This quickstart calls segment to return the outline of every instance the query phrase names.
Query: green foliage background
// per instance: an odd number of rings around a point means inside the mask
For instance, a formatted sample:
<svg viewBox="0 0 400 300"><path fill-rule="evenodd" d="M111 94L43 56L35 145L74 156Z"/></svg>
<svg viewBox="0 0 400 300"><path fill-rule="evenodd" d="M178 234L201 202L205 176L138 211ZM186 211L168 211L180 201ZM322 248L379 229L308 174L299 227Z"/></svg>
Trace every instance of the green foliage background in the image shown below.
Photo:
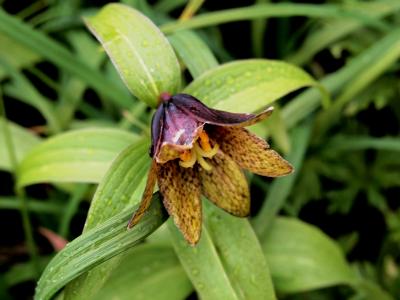
<svg viewBox="0 0 400 300"><path fill-rule="evenodd" d="M264 0L231 2L164 0L155 1L129 0L103 7L100 1L33 1L28 5L3 0L0 16L0 212L3 237L0 242L0 299L52 299L398 299L400 295L400 211L398 201L400 190L399 86L400 26L400 2L396 0L359 1L355 0L306 2ZM158 94L164 90L190 93L214 108L240 112L255 112L272 104L276 107L272 118L250 129L265 138L295 166L296 172L288 177L271 180L248 174L252 189L252 216L247 219L234 218L204 200L203 238L195 248L188 246L170 220L166 221L157 192L149 212L133 230L126 231L127 221L139 202L148 170L149 123ZM50 242L72 241L62 250L50 247ZM51 235L43 237L43 228L51 230ZM22 244L22 254L16 254L18 244Z"/></svg>

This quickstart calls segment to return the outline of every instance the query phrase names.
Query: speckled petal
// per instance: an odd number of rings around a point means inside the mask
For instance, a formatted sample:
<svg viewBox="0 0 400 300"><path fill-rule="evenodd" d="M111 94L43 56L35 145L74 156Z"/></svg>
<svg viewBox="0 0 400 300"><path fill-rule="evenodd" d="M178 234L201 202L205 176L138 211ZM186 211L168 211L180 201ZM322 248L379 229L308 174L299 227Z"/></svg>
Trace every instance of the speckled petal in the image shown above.
<svg viewBox="0 0 400 300"><path fill-rule="evenodd" d="M195 245L198 241L200 237L201 231L202 214L200 198L200 182L195 168L184 168L180 167L177 160L173 160L161 165L159 165L157 175L160 192L162 193L164 205L170 215L172 216L175 223L182 233L184 237L191 245Z"/></svg>
<svg viewBox="0 0 400 300"><path fill-rule="evenodd" d="M150 205L152 197L155 184L156 184L157 166L156 162L153 160L149 170L146 185L139 208L137 210L133 215L128 224L128 228L131 228L137 224L147 210Z"/></svg>
<svg viewBox="0 0 400 300"><path fill-rule="evenodd" d="M251 125L261 121L271 115L273 107L268 108L259 114L239 113L233 113L209 108L200 101L194 97L190 95L184 94L178 94L173 96L170 101L176 105L180 110L185 111L187 115L200 121L209 124L221 126L236 126L243 127Z"/></svg>
<svg viewBox="0 0 400 300"><path fill-rule="evenodd" d="M229 155L241 167L259 175L271 177L277 177L289 174L294 168L276 152L270 148L267 142L243 128L225 127L217 127L210 129L209 134L220 146L222 151Z"/></svg>
<svg viewBox="0 0 400 300"><path fill-rule="evenodd" d="M248 216L250 209L250 198L248 184L246 179L243 173L237 164L227 155L220 151L211 159L206 160L213 168L209 171L200 168L200 176L203 194L217 206L236 216L243 217Z"/></svg>

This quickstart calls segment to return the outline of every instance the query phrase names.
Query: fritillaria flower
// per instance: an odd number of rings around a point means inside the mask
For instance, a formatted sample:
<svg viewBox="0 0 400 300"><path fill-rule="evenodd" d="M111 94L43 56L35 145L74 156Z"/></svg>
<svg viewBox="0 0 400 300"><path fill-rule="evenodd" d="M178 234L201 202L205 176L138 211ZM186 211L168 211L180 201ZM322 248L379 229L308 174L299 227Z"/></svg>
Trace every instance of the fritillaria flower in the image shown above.
<svg viewBox="0 0 400 300"><path fill-rule="evenodd" d="M150 154L152 161L143 197L139 207L128 224L128 228L134 227L138 222L149 206L156 181L163 196L164 206L187 241L193 245L197 243L200 237L202 220L202 211L200 198L202 194L219 207L231 214L240 217L248 216L250 209L250 201L249 188L242 169L246 169L257 174L270 177L282 176L292 172L292 166L270 147L264 140L259 138L244 128L268 117L272 112L272 106L258 115L232 113L209 108L192 96L185 94L170 95L165 93L161 95L162 102L154 114L152 121L152 132Z"/></svg>

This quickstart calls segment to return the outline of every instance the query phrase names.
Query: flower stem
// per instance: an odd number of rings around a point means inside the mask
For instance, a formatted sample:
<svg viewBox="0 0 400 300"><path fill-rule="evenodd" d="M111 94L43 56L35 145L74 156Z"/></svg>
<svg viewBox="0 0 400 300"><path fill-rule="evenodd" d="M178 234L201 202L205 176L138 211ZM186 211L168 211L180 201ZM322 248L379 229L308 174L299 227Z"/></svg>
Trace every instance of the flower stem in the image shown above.
<svg viewBox="0 0 400 300"><path fill-rule="evenodd" d="M20 203L20 211L22 219L24 231L27 243L28 250L37 275L41 274L40 273L37 249L33 236L33 232L32 227L29 216L27 202L24 190L23 189L15 188L15 192ZM18 164L15 150L10 130L7 121L4 103L2 95L2 91L0 87L0 114L2 126L1 130L3 131L5 143L9 157L11 165L12 173L14 178L14 182L16 182L15 174Z"/></svg>
<svg viewBox="0 0 400 300"><path fill-rule="evenodd" d="M179 18L181 21L190 19L197 11L201 7L204 2L204 0L190 0L189 2L184 9L180 17Z"/></svg>

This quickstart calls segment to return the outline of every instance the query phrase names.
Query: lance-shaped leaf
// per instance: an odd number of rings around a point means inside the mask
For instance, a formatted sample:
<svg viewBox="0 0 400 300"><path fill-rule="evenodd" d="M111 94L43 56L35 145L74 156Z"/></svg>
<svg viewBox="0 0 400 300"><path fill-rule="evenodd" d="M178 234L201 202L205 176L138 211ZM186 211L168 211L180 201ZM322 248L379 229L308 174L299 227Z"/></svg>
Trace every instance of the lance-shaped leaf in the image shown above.
<svg viewBox="0 0 400 300"><path fill-rule="evenodd" d="M115 216L94 229L90 230L70 243L59 253L53 258L43 273L37 285L35 299L42 300L49 299L60 289L67 283L74 278L97 265L125 251L136 244L162 224L165 218L159 198L159 194L155 194L151 207L140 223L131 231L126 231L126 225L132 212L138 206L133 206ZM88 299L87 297L81 299Z"/></svg>
<svg viewBox="0 0 400 300"><path fill-rule="evenodd" d="M18 186L24 186L37 183L50 182L83 182L96 183L100 181L112 161L117 155L121 151L130 144L139 139L137 135L121 130L115 129L94 129L89 129L79 130L61 134L49 139L33 148L22 161L18 169Z"/></svg>
<svg viewBox="0 0 400 300"><path fill-rule="evenodd" d="M21 127L14 123L6 121L9 127L16 156L18 162L22 160L25 155L35 146L40 143L40 138L33 134L33 133L22 127ZM0 132L0 170L11 171L12 165L8 153L7 144L5 141L4 131L2 129ZM0 117L0 124L5 120Z"/></svg>
<svg viewBox="0 0 400 300"><path fill-rule="evenodd" d="M159 96L162 92L176 93L180 85L180 70L178 62L172 48L167 40L156 26L146 17L134 9L124 5L118 4L109 4L104 7L96 16L86 19L87 25L100 42L105 49L125 83L132 93L141 100L154 108L157 104Z"/></svg>
<svg viewBox="0 0 400 300"><path fill-rule="evenodd" d="M305 87L312 86L317 84L313 78L301 69L289 64L277 61L261 59L251 59L238 61L222 65L204 73L185 88L184 92L194 96L202 101L207 105L214 108L237 112L250 112L259 110L278 99L300 88Z"/></svg>
<svg viewBox="0 0 400 300"><path fill-rule="evenodd" d="M263 249L268 261L275 286L279 292L286 293L296 293L341 284L353 285L356 280L356 278L339 247L327 236L317 228L295 219L285 218L276 218L272 224L270 231L262 245Z"/></svg>

